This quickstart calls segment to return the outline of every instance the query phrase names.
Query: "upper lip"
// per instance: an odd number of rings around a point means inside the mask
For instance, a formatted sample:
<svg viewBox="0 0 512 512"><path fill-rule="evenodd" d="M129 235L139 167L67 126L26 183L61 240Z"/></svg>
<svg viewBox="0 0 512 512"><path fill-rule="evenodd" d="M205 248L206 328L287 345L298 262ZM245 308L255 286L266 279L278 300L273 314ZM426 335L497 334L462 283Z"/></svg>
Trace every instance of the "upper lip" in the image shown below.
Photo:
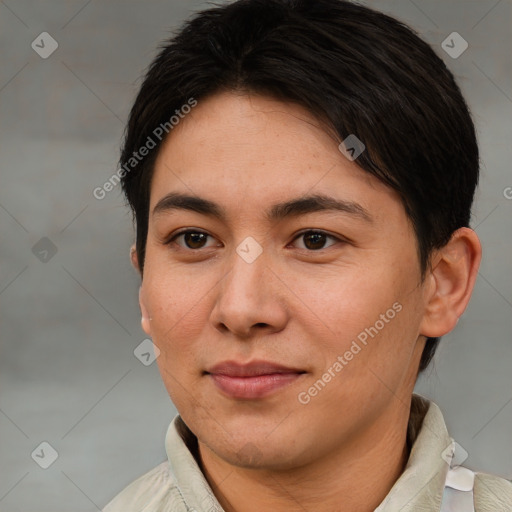
<svg viewBox="0 0 512 512"><path fill-rule="evenodd" d="M274 374L279 373L305 373L304 370L284 366L277 363L261 360L256 360L246 363L239 363L235 361L227 361L216 364L207 370L206 373L229 376L230 377L249 377Z"/></svg>

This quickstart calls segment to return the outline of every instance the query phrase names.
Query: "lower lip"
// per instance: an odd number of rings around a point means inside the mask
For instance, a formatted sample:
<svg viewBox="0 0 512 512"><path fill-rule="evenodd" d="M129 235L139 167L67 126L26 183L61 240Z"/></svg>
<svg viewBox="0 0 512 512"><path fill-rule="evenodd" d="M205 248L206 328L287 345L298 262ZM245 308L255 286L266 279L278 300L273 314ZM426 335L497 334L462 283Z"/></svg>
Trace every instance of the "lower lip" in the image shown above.
<svg viewBox="0 0 512 512"><path fill-rule="evenodd" d="M255 399L267 396L287 386L299 378L303 374L297 373L277 373L275 374L263 375L251 377L234 377L217 374L210 374L216 386L226 394L233 398L246 399Z"/></svg>

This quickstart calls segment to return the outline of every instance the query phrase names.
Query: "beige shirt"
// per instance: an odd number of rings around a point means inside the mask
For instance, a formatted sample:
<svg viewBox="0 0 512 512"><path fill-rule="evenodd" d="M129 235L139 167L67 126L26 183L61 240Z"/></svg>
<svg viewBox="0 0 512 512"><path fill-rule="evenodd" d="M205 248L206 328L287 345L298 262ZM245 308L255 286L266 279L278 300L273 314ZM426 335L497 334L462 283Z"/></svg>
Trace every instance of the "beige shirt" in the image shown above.
<svg viewBox="0 0 512 512"><path fill-rule="evenodd" d="M168 460L159 465L130 484L104 508L104 512L224 512L216 498L196 461L197 451L197 440L178 414L171 422L166 435L165 444ZM454 440L449 437L441 411L436 404L414 393L408 427L408 444L412 447L405 469L375 512L440 512L449 465L450 448L454 447ZM512 482L489 474L477 473L474 479L474 512L512 512Z"/></svg>

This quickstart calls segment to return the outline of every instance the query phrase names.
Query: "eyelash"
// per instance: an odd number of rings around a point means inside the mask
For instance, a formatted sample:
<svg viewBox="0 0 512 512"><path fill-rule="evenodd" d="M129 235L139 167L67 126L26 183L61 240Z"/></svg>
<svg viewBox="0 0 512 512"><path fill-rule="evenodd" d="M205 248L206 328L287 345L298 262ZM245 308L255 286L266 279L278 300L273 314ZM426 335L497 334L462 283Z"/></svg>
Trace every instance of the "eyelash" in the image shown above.
<svg viewBox="0 0 512 512"><path fill-rule="evenodd" d="M293 242L306 234L320 234L337 241L337 242L346 243L348 242L348 240L331 235L321 230L310 229L306 229L296 234L296 235L292 241ZM165 245L171 245L179 236L190 233L201 234L212 237L207 233L197 229L186 229L176 233L169 239L165 243ZM197 252L203 249L208 249L208 247L204 248L197 249L187 248L182 247L177 244L180 249L190 252ZM312 253L318 253L323 251L333 246L328 247L316 250L307 249L299 249Z"/></svg>

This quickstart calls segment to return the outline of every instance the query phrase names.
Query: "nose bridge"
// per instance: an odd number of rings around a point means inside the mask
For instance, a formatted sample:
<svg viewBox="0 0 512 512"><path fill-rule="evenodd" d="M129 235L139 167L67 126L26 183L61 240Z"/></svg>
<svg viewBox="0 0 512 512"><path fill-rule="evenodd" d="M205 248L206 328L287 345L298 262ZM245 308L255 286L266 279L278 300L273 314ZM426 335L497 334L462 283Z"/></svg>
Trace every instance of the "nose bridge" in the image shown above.
<svg viewBox="0 0 512 512"><path fill-rule="evenodd" d="M236 248L231 261L231 270L227 276L223 291L228 295L234 294L233 300L238 301L250 299L253 301L258 300L258 295L268 282L266 275L266 267L268 263L268 250L264 253L263 246L252 237L246 237Z"/></svg>
<svg viewBox="0 0 512 512"><path fill-rule="evenodd" d="M286 320L285 308L279 307L279 295L274 293L272 289L273 284L272 273L268 267L270 263L270 252L264 251L262 246L254 239L247 237L237 247L230 260L231 268L220 284L220 288L212 314L212 321L218 328L221 324L239 335L247 336L255 324L271 326L275 331L281 329Z"/></svg>

